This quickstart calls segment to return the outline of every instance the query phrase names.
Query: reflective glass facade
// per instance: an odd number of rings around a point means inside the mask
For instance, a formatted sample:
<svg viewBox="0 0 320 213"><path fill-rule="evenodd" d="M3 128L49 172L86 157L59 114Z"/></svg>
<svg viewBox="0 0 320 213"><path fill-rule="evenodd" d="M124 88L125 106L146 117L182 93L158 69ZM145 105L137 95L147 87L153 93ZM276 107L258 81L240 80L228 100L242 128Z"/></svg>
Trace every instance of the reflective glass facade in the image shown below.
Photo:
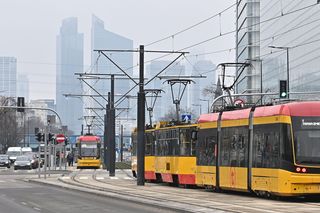
<svg viewBox="0 0 320 213"><path fill-rule="evenodd" d="M1 96L12 97L16 97L17 83L17 59L13 57L0 57L0 94Z"/></svg>

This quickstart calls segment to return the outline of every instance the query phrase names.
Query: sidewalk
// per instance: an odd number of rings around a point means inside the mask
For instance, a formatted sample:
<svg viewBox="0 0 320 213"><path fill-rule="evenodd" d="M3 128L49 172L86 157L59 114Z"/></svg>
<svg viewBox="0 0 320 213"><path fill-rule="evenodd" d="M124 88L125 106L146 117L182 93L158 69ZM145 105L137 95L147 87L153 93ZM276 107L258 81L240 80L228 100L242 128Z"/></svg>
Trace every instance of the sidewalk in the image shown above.
<svg viewBox="0 0 320 213"><path fill-rule="evenodd" d="M135 178L131 177L131 171L127 170L116 170L116 177L109 177L108 172L99 169L95 171L91 170L84 170L80 171L76 169L72 168L73 172L68 175L57 177L51 177L46 179L28 179L29 182L39 183L95 194L101 196L111 197L120 199L126 201L148 205L157 206L161 208L184 212L255 212L306 212L319 212L320 206L307 206L304 204L290 203L286 203L278 201L258 198L249 195L226 193L216 193L207 191L203 189L188 189L176 187L172 187L164 184L160 184L146 183L145 186L138 186Z"/></svg>

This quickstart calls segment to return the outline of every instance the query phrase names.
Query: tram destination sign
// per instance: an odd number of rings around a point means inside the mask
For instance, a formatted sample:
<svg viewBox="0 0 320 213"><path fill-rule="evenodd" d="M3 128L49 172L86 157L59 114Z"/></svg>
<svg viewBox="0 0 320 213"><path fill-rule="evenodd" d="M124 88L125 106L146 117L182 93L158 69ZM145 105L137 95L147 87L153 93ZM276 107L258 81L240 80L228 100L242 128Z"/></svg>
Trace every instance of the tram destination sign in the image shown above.
<svg viewBox="0 0 320 213"><path fill-rule="evenodd" d="M320 122L319 120L303 119L301 121L301 128L304 129L319 129L320 127Z"/></svg>

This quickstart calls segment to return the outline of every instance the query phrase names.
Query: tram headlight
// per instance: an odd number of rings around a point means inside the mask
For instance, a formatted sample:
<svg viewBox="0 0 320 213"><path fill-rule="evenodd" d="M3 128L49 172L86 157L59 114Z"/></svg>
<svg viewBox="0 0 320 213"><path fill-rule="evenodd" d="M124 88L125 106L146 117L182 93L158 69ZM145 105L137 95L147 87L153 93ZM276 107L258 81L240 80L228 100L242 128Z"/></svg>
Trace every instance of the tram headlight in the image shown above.
<svg viewBox="0 0 320 213"><path fill-rule="evenodd" d="M306 168L296 167L296 172L302 173L300 172L305 173L307 172L307 169Z"/></svg>

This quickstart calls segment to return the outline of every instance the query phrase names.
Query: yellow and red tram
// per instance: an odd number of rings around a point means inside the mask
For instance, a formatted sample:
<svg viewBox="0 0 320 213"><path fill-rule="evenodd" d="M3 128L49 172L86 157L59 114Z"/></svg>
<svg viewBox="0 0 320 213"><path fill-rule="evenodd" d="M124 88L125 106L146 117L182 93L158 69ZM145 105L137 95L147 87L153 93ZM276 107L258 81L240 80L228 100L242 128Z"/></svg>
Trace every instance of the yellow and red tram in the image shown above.
<svg viewBox="0 0 320 213"><path fill-rule="evenodd" d="M197 124L178 125L174 126L159 125L154 129L146 131L146 142L145 175L146 180L155 180L164 182L211 187L217 189L252 192L262 196L276 195L281 196L295 196L320 194L320 102L297 102L268 106L256 107L201 115Z"/></svg>
<svg viewBox="0 0 320 213"><path fill-rule="evenodd" d="M92 135L83 135L78 137L76 142L77 152L77 168L83 169L86 168L92 168L96 169L100 168L101 164L101 155L100 151L101 147L101 141L100 137Z"/></svg>

